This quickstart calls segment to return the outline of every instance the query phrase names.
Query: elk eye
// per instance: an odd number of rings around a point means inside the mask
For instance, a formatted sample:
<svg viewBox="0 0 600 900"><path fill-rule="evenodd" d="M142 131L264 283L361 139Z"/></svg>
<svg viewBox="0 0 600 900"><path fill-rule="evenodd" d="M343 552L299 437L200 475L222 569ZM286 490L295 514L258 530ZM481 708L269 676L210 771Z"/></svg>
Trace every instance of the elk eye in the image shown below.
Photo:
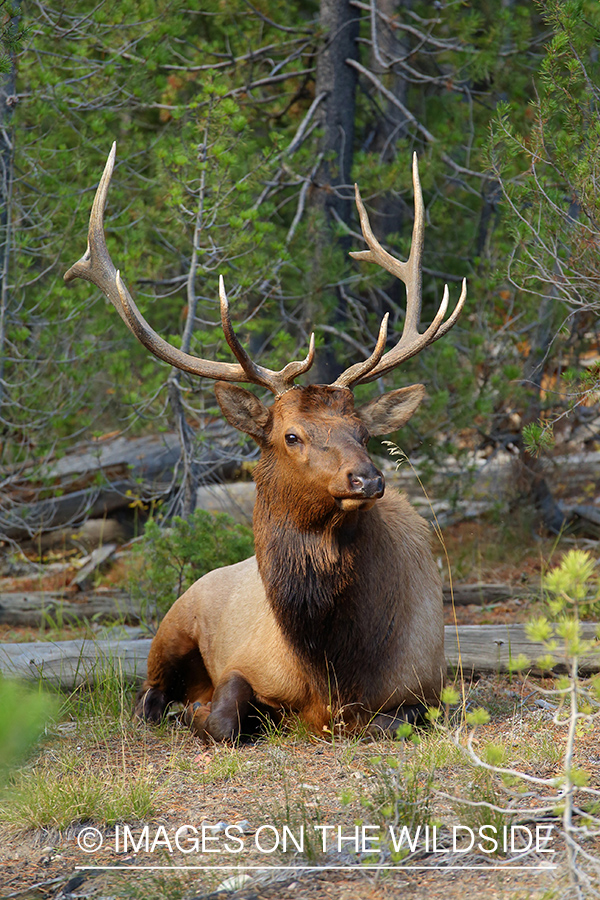
<svg viewBox="0 0 600 900"><path fill-rule="evenodd" d="M288 445L292 445L301 443L301 439L294 433L290 432L285 434L285 440Z"/></svg>

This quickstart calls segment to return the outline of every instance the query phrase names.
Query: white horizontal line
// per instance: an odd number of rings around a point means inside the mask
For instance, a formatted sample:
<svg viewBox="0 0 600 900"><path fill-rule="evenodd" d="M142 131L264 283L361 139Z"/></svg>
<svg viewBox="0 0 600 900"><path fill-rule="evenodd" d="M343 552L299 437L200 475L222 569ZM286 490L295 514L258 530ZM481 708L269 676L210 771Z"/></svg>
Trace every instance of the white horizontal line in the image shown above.
<svg viewBox="0 0 600 900"><path fill-rule="evenodd" d="M409 865L400 866L386 865L359 865L337 866L333 865L311 866L285 866L225 865L221 866L185 865L158 865L154 866L132 865L84 865L76 866L76 870L117 870L121 871L136 870L192 870L215 871L234 871L242 873L250 870L257 871L291 871L296 872L327 871L363 871L374 870L401 871L405 873L415 870L426 870L438 872L472 870L489 871L496 870L516 872L521 871L549 871L558 869L558 865L546 864L535 866L519 866L507 864L501 865L453 865L443 866Z"/></svg>

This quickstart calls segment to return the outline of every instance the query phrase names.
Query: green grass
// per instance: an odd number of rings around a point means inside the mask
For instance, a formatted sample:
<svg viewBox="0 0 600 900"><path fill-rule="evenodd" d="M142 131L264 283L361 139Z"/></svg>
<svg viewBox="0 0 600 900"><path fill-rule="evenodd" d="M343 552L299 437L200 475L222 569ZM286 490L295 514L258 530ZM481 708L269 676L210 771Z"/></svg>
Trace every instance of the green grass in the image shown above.
<svg viewBox="0 0 600 900"><path fill-rule="evenodd" d="M212 751L208 752L201 743L198 743L198 753L194 756L183 756L174 748L172 760L174 768L190 776L204 784L210 784L221 781L229 781L256 768L254 759L238 747L218 746Z"/></svg>
<svg viewBox="0 0 600 900"><path fill-rule="evenodd" d="M92 822L99 825L109 826L121 821L144 821L157 813L160 788L151 778L136 771L123 771L119 773L86 757L86 751L66 753L57 760L46 760L33 769L20 771L14 775L7 789L0 798L0 817L5 824L18 831L45 828L55 828L62 830L75 823Z"/></svg>

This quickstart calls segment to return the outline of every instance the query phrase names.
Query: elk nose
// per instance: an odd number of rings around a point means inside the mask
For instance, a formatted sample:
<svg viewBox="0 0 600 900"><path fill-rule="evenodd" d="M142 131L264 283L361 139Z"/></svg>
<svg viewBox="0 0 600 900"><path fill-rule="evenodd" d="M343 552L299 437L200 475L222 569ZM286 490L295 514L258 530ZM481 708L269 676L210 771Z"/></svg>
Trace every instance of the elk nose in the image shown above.
<svg viewBox="0 0 600 900"><path fill-rule="evenodd" d="M368 476L351 473L348 475L348 479L351 491L366 498L379 498L383 496L385 485L383 475L375 470L375 475Z"/></svg>

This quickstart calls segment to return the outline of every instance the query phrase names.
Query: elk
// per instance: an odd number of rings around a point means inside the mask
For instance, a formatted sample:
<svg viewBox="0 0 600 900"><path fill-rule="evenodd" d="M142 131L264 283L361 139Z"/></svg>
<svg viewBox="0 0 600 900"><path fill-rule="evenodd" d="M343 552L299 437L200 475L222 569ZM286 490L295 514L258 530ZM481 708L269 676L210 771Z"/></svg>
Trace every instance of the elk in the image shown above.
<svg viewBox="0 0 600 900"><path fill-rule="evenodd" d="M406 284L407 309L401 338L386 352L388 315L384 317L371 357L351 366L330 385L298 386L294 381L310 369L314 356L314 335L306 358L275 372L252 361L233 330L222 277L219 284L222 329L237 363L215 362L191 356L168 344L148 326L110 259L105 242L103 216L117 148L113 145L91 211L87 252L64 276L67 283L78 276L95 284L113 304L129 329L153 355L189 373L216 380L215 394L226 421L254 439L262 452L255 471L256 495L254 522L256 557L205 574L174 603L161 622L149 652L147 678L136 700L135 714L143 720L158 722L172 702L185 704L184 719L198 736L219 741L235 741L257 709L279 716L293 710L314 732L326 731L337 723L348 729L393 734L402 722L420 719L427 705L437 703L445 672L441 580L431 551L429 527L399 492L384 493L384 478L367 453L368 438L393 432L406 423L423 399L425 388L417 384L393 390L355 408L353 387L383 376L445 334L455 323L466 299L466 280L453 312L447 319L448 287L431 325L419 334L424 213L416 156L412 159L415 209L412 243L408 262L399 261L384 250L374 236L357 186L356 201L367 250L351 253L354 258L376 263ZM269 407L239 382L268 389L276 397Z"/></svg>

